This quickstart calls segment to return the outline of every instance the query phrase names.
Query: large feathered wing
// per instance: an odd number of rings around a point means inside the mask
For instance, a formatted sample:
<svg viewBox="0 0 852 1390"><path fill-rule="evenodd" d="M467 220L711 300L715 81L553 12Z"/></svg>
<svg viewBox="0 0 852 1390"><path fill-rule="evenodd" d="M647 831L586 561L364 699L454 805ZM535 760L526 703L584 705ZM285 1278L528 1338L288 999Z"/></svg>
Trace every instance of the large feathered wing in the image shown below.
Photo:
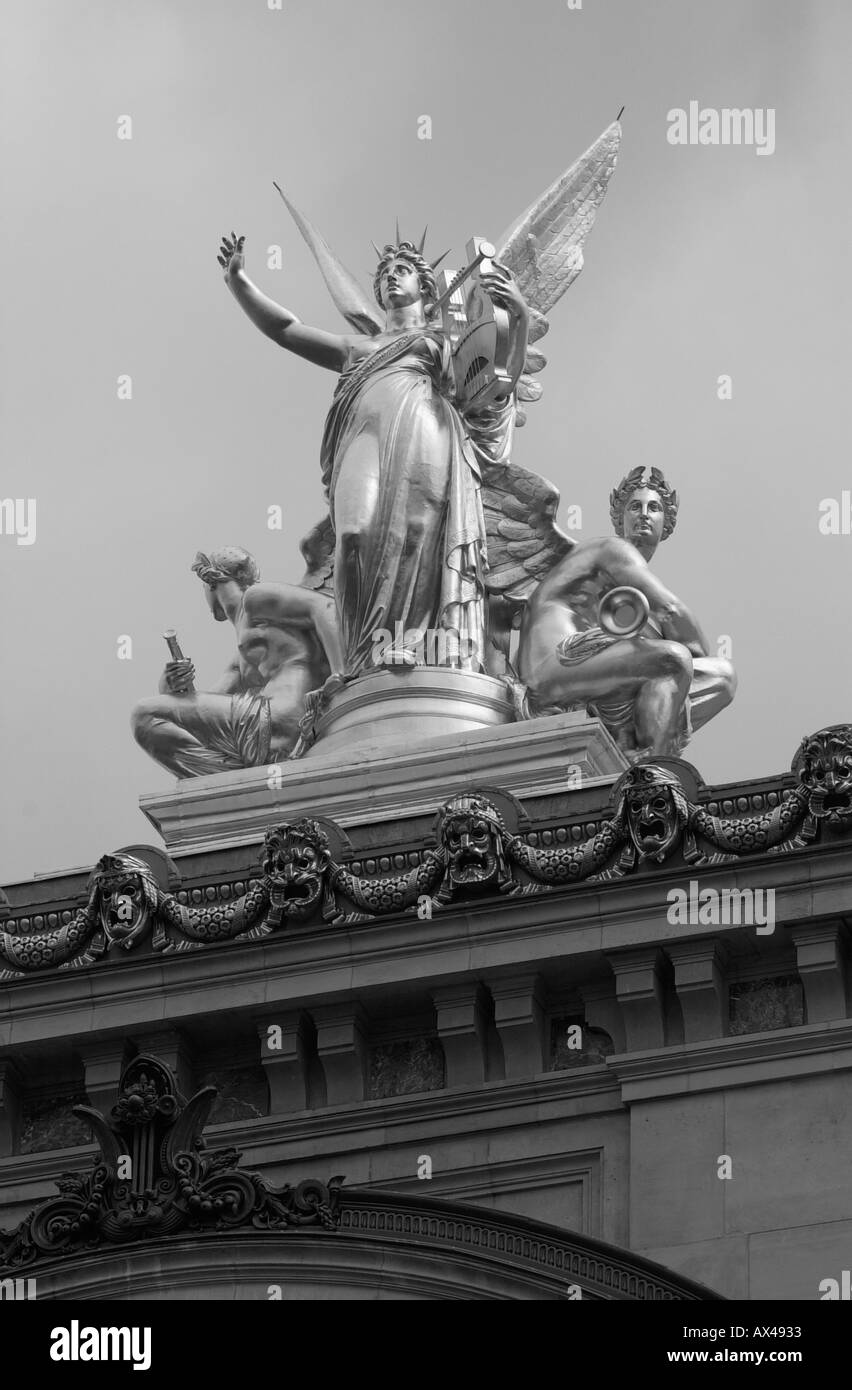
<svg viewBox="0 0 852 1390"><path fill-rule="evenodd" d="M318 264L336 307L352 328L359 333L374 336L381 332L384 326L377 308L371 301L352 274L344 267L321 234L295 207L275 182L276 188Z"/></svg>
<svg viewBox="0 0 852 1390"><path fill-rule="evenodd" d="M560 500L559 491L551 482L508 461L502 464L486 464L482 471L482 501L486 524L488 567L486 586L489 593L520 603L524 601L544 576L576 544L555 523Z"/></svg>
<svg viewBox="0 0 852 1390"><path fill-rule="evenodd" d="M531 311L530 342L535 343L550 328L546 316L576 278L583 266L583 246L592 227L616 163L622 128L616 120L576 162L547 189L501 239L497 258L515 276ZM509 461L491 461L482 458L482 498L486 524L489 569L487 591L522 604L539 582L576 543L555 524L561 495L553 484ZM540 398L543 388L533 377L547 364L542 352L532 346L528 349L525 372L518 382L516 424L524 423L523 403Z"/></svg>
<svg viewBox="0 0 852 1390"><path fill-rule="evenodd" d="M616 119L585 153L542 194L501 239L498 260L513 273L531 310L530 342L534 343L549 330L548 313L578 276L583 266L583 246L593 225L615 167L621 139L621 125ZM543 354L531 347L528 353L525 372L518 382L517 396L520 403L538 400L542 393L542 386L532 378L547 364ZM516 422L522 425L526 416L521 403Z"/></svg>

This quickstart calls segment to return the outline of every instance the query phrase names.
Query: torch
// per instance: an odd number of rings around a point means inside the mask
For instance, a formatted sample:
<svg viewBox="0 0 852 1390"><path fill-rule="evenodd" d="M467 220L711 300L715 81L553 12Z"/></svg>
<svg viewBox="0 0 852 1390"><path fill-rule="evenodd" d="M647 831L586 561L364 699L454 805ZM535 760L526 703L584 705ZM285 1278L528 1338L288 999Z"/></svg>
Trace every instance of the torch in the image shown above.
<svg viewBox="0 0 852 1390"><path fill-rule="evenodd" d="M171 657L174 662L186 660L178 642L176 630L172 629L168 629L163 634L164 639L168 645ZM194 683L190 682L184 694L196 694L195 690Z"/></svg>

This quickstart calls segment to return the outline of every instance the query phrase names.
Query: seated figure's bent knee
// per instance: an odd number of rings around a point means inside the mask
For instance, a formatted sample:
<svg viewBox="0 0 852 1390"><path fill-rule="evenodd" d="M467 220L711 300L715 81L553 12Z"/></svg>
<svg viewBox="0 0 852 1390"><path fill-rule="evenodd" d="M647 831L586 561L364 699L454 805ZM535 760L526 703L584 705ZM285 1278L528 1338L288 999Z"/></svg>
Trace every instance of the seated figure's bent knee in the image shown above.
<svg viewBox="0 0 852 1390"><path fill-rule="evenodd" d="M152 731L155 722L163 718L164 714L161 698L155 696L142 698L132 709L130 718L131 728L134 738L139 742L143 744Z"/></svg>
<svg viewBox="0 0 852 1390"><path fill-rule="evenodd" d="M726 698L726 704L730 704L733 700L737 690L738 684L738 679L736 671L731 663L725 660L722 675L722 686L724 694Z"/></svg>
<svg viewBox="0 0 852 1390"><path fill-rule="evenodd" d="M659 674L679 678L691 682L693 675L693 658L686 646L679 642L666 640L658 643L658 650L656 654Z"/></svg>

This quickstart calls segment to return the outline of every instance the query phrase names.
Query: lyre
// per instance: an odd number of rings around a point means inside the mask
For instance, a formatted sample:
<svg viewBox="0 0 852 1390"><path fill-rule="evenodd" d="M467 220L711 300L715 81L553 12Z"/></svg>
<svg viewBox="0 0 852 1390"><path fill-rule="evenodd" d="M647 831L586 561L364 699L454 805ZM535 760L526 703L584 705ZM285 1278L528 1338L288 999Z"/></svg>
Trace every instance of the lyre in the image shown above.
<svg viewBox="0 0 852 1390"><path fill-rule="evenodd" d="M445 332L450 340L457 401L462 407L481 406L512 394L513 382L507 370L510 341L510 322L508 312L493 303L481 285L481 276L493 270L494 247L483 238L474 237L467 244L468 265L459 273L444 270L439 278L440 295L438 306L442 312Z"/></svg>

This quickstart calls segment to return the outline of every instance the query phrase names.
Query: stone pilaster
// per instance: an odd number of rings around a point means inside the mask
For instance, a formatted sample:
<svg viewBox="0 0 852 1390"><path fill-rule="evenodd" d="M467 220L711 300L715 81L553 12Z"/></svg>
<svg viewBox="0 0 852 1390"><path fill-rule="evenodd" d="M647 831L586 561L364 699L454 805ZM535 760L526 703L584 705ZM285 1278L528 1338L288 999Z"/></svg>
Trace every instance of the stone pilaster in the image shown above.
<svg viewBox="0 0 852 1390"><path fill-rule="evenodd" d="M329 1105L350 1103L363 1100L366 1096L368 1063L367 1020L363 1010L356 1000L344 1003L313 1009L312 1015L317 1031L317 1052L324 1071Z"/></svg>
<svg viewBox="0 0 852 1390"><path fill-rule="evenodd" d="M662 953L657 946L618 952L608 957L616 979L616 992L624 1023L626 1048L627 1052L653 1049L665 1046L666 1040L664 997L661 970L663 963Z"/></svg>
<svg viewBox="0 0 852 1390"><path fill-rule="evenodd" d="M481 1085L487 1078L487 1031L488 1015L487 1002L481 986L477 981L468 981L464 983L433 989L432 995L437 1017L437 1028L444 1050L446 1062L447 1088Z"/></svg>
<svg viewBox="0 0 852 1390"><path fill-rule="evenodd" d="M808 1023L827 1022L847 1017L844 944L842 929L836 921L793 929L790 933L797 951L797 968L802 981L805 995L806 1018Z"/></svg>
<svg viewBox="0 0 852 1390"><path fill-rule="evenodd" d="M544 1026L544 1011L541 981L536 971L488 982L495 1009L495 1022L504 1051L506 1080L512 1080L536 1075L546 1070Z"/></svg>
<svg viewBox="0 0 852 1390"><path fill-rule="evenodd" d="M309 1022L305 1014L299 1012L281 1016L277 1015L259 1023L257 1029L260 1042L261 1060L269 1087L271 1116L308 1109L309 1060L307 1042Z"/></svg>
<svg viewBox="0 0 852 1390"><path fill-rule="evenodd" d="M724 949L718 941L706 940L684 941L667 945L666 952L674 967L675 987L682 1010L685 1043L699 1042L729 1035L728 995L723 974L725 959Z"/></svg>

